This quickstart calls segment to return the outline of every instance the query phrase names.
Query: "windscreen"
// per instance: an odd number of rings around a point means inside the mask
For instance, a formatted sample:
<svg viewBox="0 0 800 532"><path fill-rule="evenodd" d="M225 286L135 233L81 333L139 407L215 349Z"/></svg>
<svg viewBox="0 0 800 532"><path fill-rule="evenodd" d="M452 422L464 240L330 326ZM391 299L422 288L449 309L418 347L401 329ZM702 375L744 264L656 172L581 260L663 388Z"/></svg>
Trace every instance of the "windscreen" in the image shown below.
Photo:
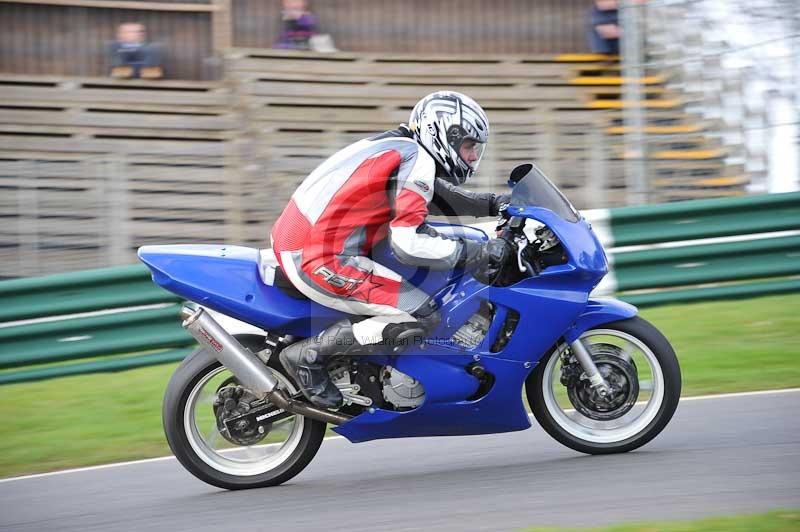
<svg viewBox="0 0 800 532"><path fill-rule="evenodd" d="M516 176L519 180L513 189L510 201L511 205L522 207L527 206L541 207L552 211L565 220L571 222L577 222L580 218L578 212L560 191L542 172L539 168L532 164L525 164L514 169L511 176L512 182Z"/></svg>

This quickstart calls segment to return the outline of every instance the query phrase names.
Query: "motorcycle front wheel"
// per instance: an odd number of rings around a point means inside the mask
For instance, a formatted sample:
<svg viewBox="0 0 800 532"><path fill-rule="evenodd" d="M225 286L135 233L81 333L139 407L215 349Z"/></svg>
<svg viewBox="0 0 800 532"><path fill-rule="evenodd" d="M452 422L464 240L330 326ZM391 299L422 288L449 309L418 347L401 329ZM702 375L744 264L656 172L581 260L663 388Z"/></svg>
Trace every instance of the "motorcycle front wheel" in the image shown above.
<svg viewBox="0 0 800 532"><path fill-rule="evenodd" d="M631 451L649 442L663 430L673 416L679 401L681 389L681 373L675 352L664 336L650 323L639 316L611 323L587 331L581 336L581 340L613 391L603 398L591 386L566 345L560 345L543 357L526 383L526 392L529 404L539 424L555 439L566 446L578 451L590 454L607 454Z"/></svg>
<svg viewBox="0 0 800 532"><path fill-rule="evenodd" d="M208 348L200 348L181 363L169 382L164 399L162 416L165 433L170 447L179 462L193 475L207 483L225 489L245 489L278 485L292 478L305 468L318 451L325 434L326 423L296 415L275 417L275 423L247 423L240 421L240 426L231 430L232 423L225 423L223 419L246 415L248 406L239 406L257 399L243 388L229 370L220 364ZM268 367L289 396L299 391L296 385L285 372L277 358L273 355ZM252 350L258 350L259 337L236 337L242 344ZM270 408L268 403L261 408Z"/></svg>

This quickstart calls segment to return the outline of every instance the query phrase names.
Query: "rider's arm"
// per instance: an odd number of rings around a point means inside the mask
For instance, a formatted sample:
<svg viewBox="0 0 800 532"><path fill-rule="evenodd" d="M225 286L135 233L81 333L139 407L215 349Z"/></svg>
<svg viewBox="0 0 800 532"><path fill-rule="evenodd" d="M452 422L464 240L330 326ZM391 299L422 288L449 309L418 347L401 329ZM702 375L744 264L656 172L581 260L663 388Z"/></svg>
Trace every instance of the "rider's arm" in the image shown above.
<svg viewBox="0 0 800 532"><path fill-rule="evenodd" d="M454 216L472 216L477 217L496 216L501 203L504 197L491 193L480 193L471 191L455 185L442 178L436 177L434 185L434 196L428 207L429 213L433 215Z"/></svg>
<svg viewBox="0 0 800 532"><path fill-rule="evenodd" d="M406 264L442 270L451 269L462 263L465 252L465 243L459 240L445 238L432 231L428 231L425 222L428 212L428 205L434 196L435 162L423 152L410 161L411 167L401 167L398 174L397 187L394 199L394 218L390 221L389 230L390 245L398 260Z"/></svg>

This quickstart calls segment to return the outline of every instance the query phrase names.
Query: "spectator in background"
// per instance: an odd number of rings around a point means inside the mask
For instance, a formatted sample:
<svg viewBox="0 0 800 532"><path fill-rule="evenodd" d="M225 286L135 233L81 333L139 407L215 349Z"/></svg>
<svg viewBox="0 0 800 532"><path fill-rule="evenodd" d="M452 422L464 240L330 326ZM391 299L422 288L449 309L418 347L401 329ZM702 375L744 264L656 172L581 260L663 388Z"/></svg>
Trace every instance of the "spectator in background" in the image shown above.
<svg viewBox="0 0 800 532"><path fill-rule="evenodd" d="M618 24L618 0L594 0L590 14L590 23L589 38L592 51L596 53L615 55L619 54L619 46L620 28Z"/></svg>
<svg viewBox="0 0 800 532"><path fill-rule="evenodd" d="M282 0L282 21L280 34L278 40L275 45L275 48L286 49L311 50L311 39L317 34L317 17L310 12L306 0Z"/></svg>
<svg viewBox="0 0 800 532"><path fill-rule="evenodd" d="M146 29L142 23L134 22L128 22L119 25L117 29L117 39L110 46L111 66L111 76L115 78L132 78L155 79L163 77L161 58L161 51L158 45L146 42Z"/></svg>

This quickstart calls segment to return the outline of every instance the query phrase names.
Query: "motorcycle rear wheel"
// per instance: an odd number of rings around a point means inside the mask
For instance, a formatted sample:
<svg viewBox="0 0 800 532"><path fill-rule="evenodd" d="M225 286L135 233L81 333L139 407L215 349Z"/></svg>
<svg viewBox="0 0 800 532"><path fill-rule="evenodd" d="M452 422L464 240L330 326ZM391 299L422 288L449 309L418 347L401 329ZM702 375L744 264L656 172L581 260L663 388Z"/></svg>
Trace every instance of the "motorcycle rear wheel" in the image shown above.
<svg viewBox="0 0 800 532"><path fill-rule="evenodd" d="M221 365L208 348L200 348L182 362L170 380L164 398L162 416L164 430L170 447L179 462L192 474L204 482L221 488L233 490L274 486L287 481L302 471L317 453L325 434L326 423L294 415L270 425L260 440L258 434L249 434L245 440L247 444L237 445L233 436L219 432L215 402L222 387L239 384L227 368ZM280 384L290 395L297 392L296 385L287 374L276 357L272 357L268 366ZM259 337L236 337L245 346L257 351Z"/></svg>
<svg viewBox="0 0 800 532"><path fill-rule="evenodd" d="M603 325L585 332L581 338L600 370L612 376L630 396L620 399L617 418L612 409L597 408L593 413L591 406L578 401L579 397L587 397L585 381L571 380L569 389L561 383L562 367L567 346L560 345L543 357L526 383L526 393L529 404L538 422L557 441L577 451L590 454L607 454L631 451L649 442L664 429L672 417L678 404L681 390L681 372L675 352L665 337L650 323L639 316ZM580 394L576 392L575 387L583 387ZM628 382L632 378L638 379L636 383Z"/></svg>

